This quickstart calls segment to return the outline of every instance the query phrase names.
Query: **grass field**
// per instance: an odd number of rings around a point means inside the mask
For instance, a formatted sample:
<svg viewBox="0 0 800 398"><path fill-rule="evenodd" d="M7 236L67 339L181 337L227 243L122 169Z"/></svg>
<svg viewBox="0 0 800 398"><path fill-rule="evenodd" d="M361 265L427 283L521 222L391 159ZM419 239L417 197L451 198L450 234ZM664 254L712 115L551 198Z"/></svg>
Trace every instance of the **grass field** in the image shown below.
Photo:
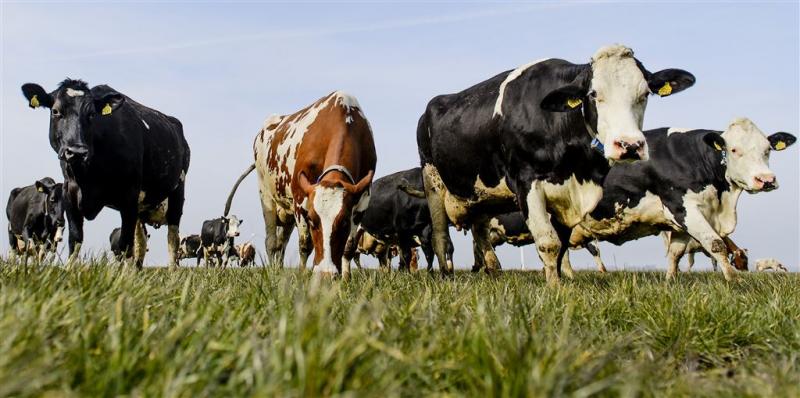
<svg viewBox="0 0 800 398"><path fill-rule="evenodd" d="M451 281L420 274L356 272L351 281L318 281L295 270L259 269L200 269L125 271L99 264L70 272L59 268L21 269L4 264L0 269L0 396L308 396L332 395L377 396L462 395L471 396L650 395L693 396L745 395L800 396L800 279L797 275L745 274L738 282L726 283L720 274L703 273L681 274L677 282L668 283L661 272L580 273L557 288L547 288L540 272L507 272L496 278L459 272Z"/></svg>

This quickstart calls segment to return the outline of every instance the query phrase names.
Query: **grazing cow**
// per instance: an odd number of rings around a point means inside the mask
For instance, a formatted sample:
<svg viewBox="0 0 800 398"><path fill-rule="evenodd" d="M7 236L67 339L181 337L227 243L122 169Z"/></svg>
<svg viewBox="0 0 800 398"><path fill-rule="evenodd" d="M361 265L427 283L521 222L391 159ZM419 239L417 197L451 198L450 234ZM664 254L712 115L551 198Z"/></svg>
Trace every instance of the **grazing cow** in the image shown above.
<svg viewBox="0 0 800 398"><path fill-rule="evenodd" d="M239 266L243 267L255 264L255 255L256 253L255 248L252 243L248 242L236 246L236 252L239 259Z"/></svg>
<svg viewBox="0 0 800 398"><path fill-rule="evenodd" d="M540 60L503 73L456 94L437 96L430 101L418 124L417 139L433 228L433 244L441 271L452 272L452 267L446 263L445 249L449 240L448 220L458 228L487 222L492 215L521 209L535 240L549 283L558 283L557 264L565 251L571 228L579 223L595 206L602 196L602 182L611 164L623 161L648 160L648 147L641 129L649 94L665 96L679 92L693 85L695 80L690 73L673 68L653 73L646 70L627 47L616 45L599 49L587 64L575 64L559 59ZM473 236L490 272L498 270L500 265L483 228L475 228Z"/></svg>
<svg viewBox="0 0 800 398"><path fill-rule="evenodd" d="M360 254L366 254L378 258L380 268L386 270L390 269L390 263L393 256L392 252L397 249L378 239L369 233L360 228L359 229L356 234L357 248L353 259L357 267L361 270Z"/></svg>
<svg viewBox="0 0 800 398"><path fill-rule="evenodd" d="M760 259L756 261L756 270L760 272L770 270L784 272L788 272L787 268L777 260L773 258L767 258L765 259Z"/></svg>
<svg viewBox="0 0 800 398"><path fill-rule="evenodd" d="M697 240L705 251L721 266L726 279L733 279L735 271L727 257L732 248L725 240L734 230L737 218L736 205L742 192L754 193L773 190L778 187L774 173L769 168L768 163L771 150L780 151L793 144L796 139L793 135L781 132L766 136L748 118L737 118L724 131L659 129L645 132L650 150L650 161L614 167L605 180L602 200L581 225L572 232L571 245L581 245L588 240L599 239L617 244L666 231L671 231L668 253L668 278L673 278L677 273L679 261L691 239Z"/></svg>
<svg viewBox="0 0 800 398"><path fill-rule="evenodd" d="M236 216L230 215L203 222L200 236L203 255L207 267L215 265L227 266L230 257L235 254L234 240L240 233L239 227L243 220L239 220ZM214 262L210 262L213 258Z"/></svg>
<svg viewBox="0 0 800 398"><path fill-rule="evenodd" d="M748 264L747 249L743 249L739 247L728 236L722 238L728 249L730 260L732 264L737 270L744 271L748 270ZM694 265L694 254L698 252L703 253L711 259L712 267L715 272L718 270L718 265L713 256L709 255L698 241L694 239L690 239L683 253L678 254L679 256L687 255L688 266L687 270L691 270ZM665 231L661 234L665 242L666 248L669 249L671 242L672 233L669 231Z"/></svg>
<svg viewBox="0 0 800 398"><path fill-rule="evenodd" d="M268 261L282 265L286 246L293 228L297 224L300 244L300 266L303 270L313 247L315 255L313 260L314 272L349 275L350 268L349 259L342 261L347 240L354 238L361 216L368 206L370 195L369 189L376 165L376 153L371 129L357 100L349 95L337 90L305 108L290 115L268 117L254 141L255 163L245 171L233 187L226 204L226 215L239 184L253 169L257 169L262 208L266 226L266 243Z"/></svg>
<svg viewBox="0 0 800 398"><path fill-rule="evenodd" d="M24 255L24 260L26 264L28 255L35 255L41 263L49 252L55 252L58 244L61 240L64 226L63 183L56 183L51 177L45 177L29 186L13 189L10 194L6 211L8 222L9 243L13 254Z"/></svg>
<svg viewBox="0 0 800 398"><path fill-rule="evenodd" d="M179 258L180 260L192 258L196 258L196 266L199 266L203 254L202 245L202 241L200 235L193 234L181 238L179 248Z"/></svg>
<svg viewBox="0 0 800 398"><path fill-rule="evenodd" d="M374 239L382 243L382 246L395 245L399 248L400 262L400 269L409 269L411 264L412 249L420 245L428 262L428 269L432 269L434 256L431 239L431 222L429 210L424 195L421 168L416 168L398 172L379 178L372 184L369 206L365 212L353 243L361 243L360 235L367 233ZM382 251L375 253L379 259L382 267L389 267L390 258ZM344 255L348 258L353 256L348 252L356 245L349 246ZM448 261L452 263L452 248L448 248ZM367 254L371 251L367 248Z"/></svg>
<svg viewBox="0 0 800 398"><path fill-rule="evenodd" d="M490 218L488 225L488 235L493 249L501 245L507 243L517 247L533 244L534 240L526 223L525 218L521 212L517 211L506 213ZM597 242L589 242L585 247L593 256L599 272L604 273L607 271L600 257ZM475 260L472 270L474 272L480 271L485 265L484 260L477 248L477 245L473 245ZM565 255L562 260L562 269L566 272L567 276L572 277L572 270L569 264L569 256Z"/></svg>
<svg viewBox="0 0 800 398"><path fill-rule="evenodd" d="M110 249L113 254L118 257L122 256L124 253L120 245L121 228L115 228L112 232L109 237ZM149 240L150 234L145 227L145 232L146 240Z"/></svg>
<svg viewBox="0 0 800 398"><path fill-rule="evenodd" d="M55 91L48 93L39 85L30 83L21 86L31 108L45 107L50 109L50 144L60 159L65 181L65 207L69 228L69 247L73 257L79 253L83 237L83 219L93 220L105 206L120 211L121 220L120 249L133 257L135 265L141 268L146 250L144 223L159 227L165 223L168 227L167 237L171 266L177 265L178 231L183 210L185 177L189 166L190 151L178 119L146 107L106 85L101 85L90 88L84 81L68 79L63 81Z"/></svg>

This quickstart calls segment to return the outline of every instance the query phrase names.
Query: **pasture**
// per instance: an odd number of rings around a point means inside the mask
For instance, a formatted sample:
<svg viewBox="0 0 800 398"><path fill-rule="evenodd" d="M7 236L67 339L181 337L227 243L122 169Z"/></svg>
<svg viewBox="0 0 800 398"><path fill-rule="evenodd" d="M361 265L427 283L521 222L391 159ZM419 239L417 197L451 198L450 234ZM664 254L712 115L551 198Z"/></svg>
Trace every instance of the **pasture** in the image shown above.
<svg viewBox="0 0 800 398"><path fill-rule="evenodd" d="M85 264L75 271L52 267L20 269L0 261L0 396L392 396L446 395L467 396L575 396L604 395L641 396L800 395L800 276L792 274L743 273L736 282L726 282L720 273L682 273L675 282L666 282L663 272L579 272L574 281L565 280L560 287L547 287L542 272L506 272L497 277L459 272L450 280L423 272L412 274L357 270L350 281L318 279L294 269L150 269L127 271L102 263Z"/></svg>

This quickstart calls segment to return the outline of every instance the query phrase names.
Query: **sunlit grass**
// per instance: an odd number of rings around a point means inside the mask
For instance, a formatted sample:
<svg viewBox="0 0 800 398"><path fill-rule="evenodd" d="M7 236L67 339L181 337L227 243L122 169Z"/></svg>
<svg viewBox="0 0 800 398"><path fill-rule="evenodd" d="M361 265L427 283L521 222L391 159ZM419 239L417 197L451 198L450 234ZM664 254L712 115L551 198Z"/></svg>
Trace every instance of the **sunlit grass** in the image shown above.
<svg viewBox="0 0 800 398"><path fill-rule="evenodd" d="M496 278L460 272L450 281L425 273L409 274L356 271L351 281L316 280L293 269L198 269L126 271L99 261L77 269L0 266L0 396L16 395L145 396L308 396L331 395L407 396L450 394L471 396L640 395L710 396L729 395L800 396L800 279L797 275L746 274L736 283L725 282L721 274L703 273L681 274L677 282L666 282L662 273L584 273L556 288L548 288L539 272L507 272Z"/></svg>

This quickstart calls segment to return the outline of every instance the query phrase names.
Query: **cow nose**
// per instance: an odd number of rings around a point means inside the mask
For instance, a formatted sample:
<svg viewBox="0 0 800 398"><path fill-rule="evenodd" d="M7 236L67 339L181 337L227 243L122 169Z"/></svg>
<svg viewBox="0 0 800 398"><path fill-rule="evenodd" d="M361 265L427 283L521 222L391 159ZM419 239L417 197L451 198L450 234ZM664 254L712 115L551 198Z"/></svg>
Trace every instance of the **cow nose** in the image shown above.
<svg viewBox="0 0 800 398"><path fill-rule="evenodd" d="M641 141L630 142L618 140L614 141L614 145L621 154L620 157L621 160L638 160L642 158L642 152L646 142L639 140Z"/></svg>
<svg viewBox="0 0 800 398"><path fill-rule="evenodd" d="M777 188L777 184L776 177L772 174L763 174L755 177L756 187L760 186L762 190L769 191Z"/></svg>
<svg viewBox="0 0 800 398"><path fill-rule="evenodd" d="M83 147L75 146L69 146L63 151L63 156L64 160L69 161L76 160L85 161L88 155L88 149Z"/></svg>

